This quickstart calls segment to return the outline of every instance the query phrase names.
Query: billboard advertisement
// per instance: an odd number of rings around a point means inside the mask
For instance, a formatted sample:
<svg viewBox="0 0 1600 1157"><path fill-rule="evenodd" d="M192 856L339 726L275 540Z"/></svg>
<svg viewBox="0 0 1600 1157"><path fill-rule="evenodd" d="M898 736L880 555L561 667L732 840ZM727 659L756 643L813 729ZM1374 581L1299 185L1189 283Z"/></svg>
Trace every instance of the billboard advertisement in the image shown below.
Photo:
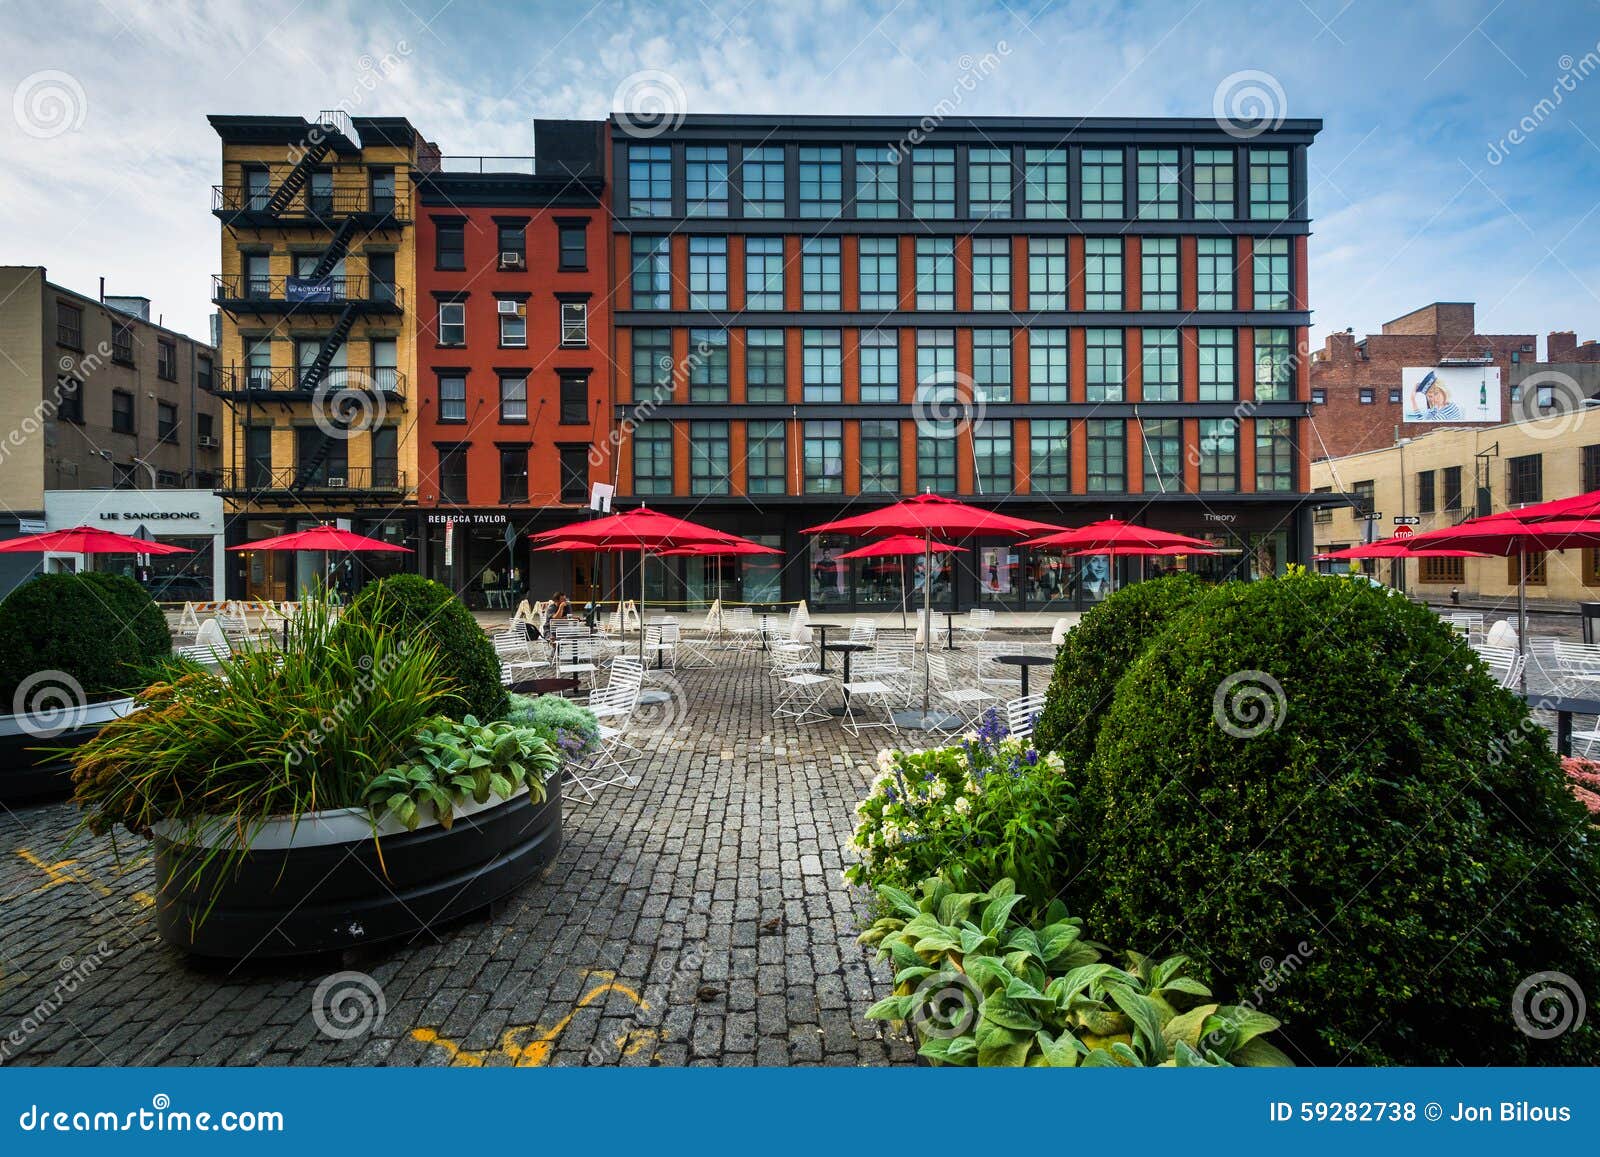
<svg viewBox="0 0 1600 1157"><path fill-rule="evenodd" d="M1408 423L1453 423L1498 422L1503 421L1499 367L1492 365L1407 367L1402 369L1403 420Z"/></svg>

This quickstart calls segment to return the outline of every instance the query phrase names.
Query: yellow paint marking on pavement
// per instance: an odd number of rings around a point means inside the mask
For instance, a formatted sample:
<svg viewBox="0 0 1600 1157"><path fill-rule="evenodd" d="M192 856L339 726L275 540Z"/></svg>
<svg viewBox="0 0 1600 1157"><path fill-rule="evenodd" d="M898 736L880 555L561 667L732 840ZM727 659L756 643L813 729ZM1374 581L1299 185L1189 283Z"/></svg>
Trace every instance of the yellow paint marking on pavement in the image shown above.
<svg viewBox="0 0 1600 1157"><path fill-rule="evenodd" d="M111 898L114 892L76 859L69 859L48 863L28 848L18 848L15 852L20 858L46 875L46 882L27 894L37 895L59 886L74 883L82 884L101 897ZM140 908L152 908L155 904L155 898L145 891L134 891L129 898Z"/></svg>
<svg viewBox="0 0 1600 1157"><path fill-rule="evenodd" d="M572 1010L548 1029L538 1024L514 1026L504 1031L496 1047L482 1050L467 1049L440 1035L436 1029L423 1027L412 1030L411 1038L423 1043L436 1045L446 1051L453 1066L482 1067L490 1057L506 1057L516 1066L540 1066L546 1063L555 1044L578 1012L610 993L620 993L641 1010L648 1009L648 1003L631 987L607 979L584 993ZM625 1034L616 1041L616 1047L627 1055L634 1055L651 1037L635 1031ZM599 977L613 974L595 972L587 975Z"/></svg>

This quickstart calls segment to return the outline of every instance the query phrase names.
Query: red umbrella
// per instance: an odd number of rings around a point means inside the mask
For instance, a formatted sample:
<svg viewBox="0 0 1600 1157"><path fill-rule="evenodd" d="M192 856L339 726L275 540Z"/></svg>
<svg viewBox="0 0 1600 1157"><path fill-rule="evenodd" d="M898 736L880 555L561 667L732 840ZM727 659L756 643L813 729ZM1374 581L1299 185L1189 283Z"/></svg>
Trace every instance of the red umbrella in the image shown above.
<svg viewBox="0 0 1600 1157"><path fill-rule="evenodd" d="M276 536L228 548L236 552L259 551L399 552L412 553L412 549L325 525L308 530Z"/></svg>
<svg viewBox="0 0 1600 1157"><path fill-rule="evenodd" d="M188 549L150 539L143 539L87 526L79 526L70 529L26 536L0 541L0 552L25 553L40 553L49 552L91 555L100 554L132 554L165 555L180 553L193 553Z"/></svg>
<svg viewBox="0 0 1600 1157"><path fill-rule="evenodd" d="M1488 557L1484 552L1469 550L1434 548L1410 549L1408 545L1414 538L1388 538L1368 544L1362 544L1336 551L1320 553L1312 557L1318 560L1390 559L1413 557Z"/></svg>
<svg viewBox="0 0 1600 1157"><path fill-rule="evenodd" d="M1538 521L1562 518L1582 518L1600 515L1600 489L1575 496L1551 500L1526 506L1505 513L1525 521ZM1492 515L1486 517L1501 517L1501 515Z"/></svg>
<svg viewBox="0 0 1600 1157"><path fill-rule="evenodd" d="M898 565L902 584L902 629L905 625L906 591L904 568L904 557L924 555L930 547L933 553L967 553L966 548L942 542L927 543L922 538L911 535L901 534L888 537L839 555L837 559L897 558L901 560Z"/></svg>
<svg viewBox="0 0 1600 1157"><path fill-rule="evenodd" d="M1133 524L1114 518L1108 518L1088 525L1025 541L1022 546L1068 548L1071 553L1111 553L1111 548L1123 546L1158 546L1172 548L1186 547L1195 550L1215 549L1214 544L1202 539ZM1175 548L1158 553L1179 553Z"/></svg>
<svg viewBox="0 0 1600 1157"><path fill-rule="evenodd" d="M784 553L781 549L751 542L713 543L672 548L658 552L658 557L710 557L733 556L780 555Z"/></svg>

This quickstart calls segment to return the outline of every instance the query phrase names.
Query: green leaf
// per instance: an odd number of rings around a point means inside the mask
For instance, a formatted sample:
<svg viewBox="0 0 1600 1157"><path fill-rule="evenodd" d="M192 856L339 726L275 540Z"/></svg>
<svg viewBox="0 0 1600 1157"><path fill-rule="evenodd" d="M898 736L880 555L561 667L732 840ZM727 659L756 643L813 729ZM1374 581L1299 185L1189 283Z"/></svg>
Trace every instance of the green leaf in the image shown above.
<svg viewBox="0 0 1600 1157"><path fill-rule="evenodd" d="M984 999L981 1009L982 1019L986 1022L1016 1031L1032 1032L1042 1027L1042 1023L1032 1008L1022 1001L1014 1000L1002 995L990 995Z"/></svg>
<svg viewBox="0 0 1600 1157"><path fill-rule="evenodd" d="M1004 929L1011 912L1023 897L1013 892L993 898L984 908L980 921L980 926L984 934L998 939Z"/></svg>
<svg viewBox="0 0 1600 1157"><path fill-rule="evenodd" d="M910 996L892 996L877 1002L864 1013L865 1019L902 1021L906 1019L914 998Z"/></svg>
<svg viewBox="0 0 1600 1157"><path fill-rule="evenodd" d="M1077 1067L1081 1059L1087 1051L1069 1031L1064 1031L1054 1039L1043 1029L1034 1035L1042 1056L1047 1064L1052 1067Z"/></svg>
<svg viewBox="0 0 1600 1157"><path fill-rule="evenodd" d="M1235 1065L1250 1067L1295 1067L1293 1060L1263 1037L1257 1036L1232 1051L1228 1056L1229 1062Z"/></svg>
<svg viewBox="0 0 1600 1157"><path fill-rule="evenodd" d="M1205 1004L1173 1017L1161 1030L1169 1045L1184 1044L1193 1048L1198 1046L1199 1041L1205 1030L1204 1026L1207 1020L1219 1007L1215 1004Z"/></svg>
<svg viewBox="0 0 1600 1157"><path fill-rule="evenodd" d="M1166 1059L1168 1052L1167 1043L1162 1033L1162 1012L1150 998L1125 986L1117 985L1111 988L1110 994L1114 1003L1133 1021L1137 1037L1143 1040L1149 1055L1150 1063L1158 1064Z"/></svg>

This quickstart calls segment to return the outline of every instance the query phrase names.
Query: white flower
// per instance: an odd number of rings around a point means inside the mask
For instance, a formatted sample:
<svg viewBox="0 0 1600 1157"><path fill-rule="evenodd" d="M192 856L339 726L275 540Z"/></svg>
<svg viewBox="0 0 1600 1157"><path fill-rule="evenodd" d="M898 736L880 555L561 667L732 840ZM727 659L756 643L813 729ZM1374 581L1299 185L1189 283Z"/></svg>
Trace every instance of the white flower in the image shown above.
<svg viewBox="0 0 1600 1157"><path fill-rule="evenodd" d="M967 815L971 809L971 802L966 796L959 796L954 802L953 807L958 814Z"/></svg>

